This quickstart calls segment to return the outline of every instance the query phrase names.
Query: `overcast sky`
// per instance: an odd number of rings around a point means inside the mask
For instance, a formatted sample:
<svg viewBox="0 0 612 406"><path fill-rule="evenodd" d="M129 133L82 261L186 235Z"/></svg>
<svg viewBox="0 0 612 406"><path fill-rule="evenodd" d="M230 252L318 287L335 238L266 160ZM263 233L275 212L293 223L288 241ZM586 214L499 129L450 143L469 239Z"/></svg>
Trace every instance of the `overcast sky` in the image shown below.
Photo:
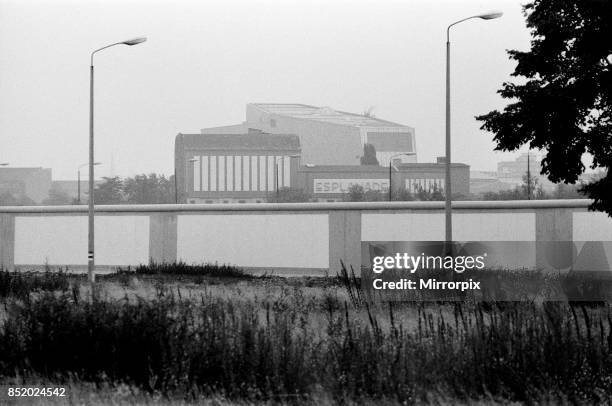
<svg viewBox="0 0 612 406"><path fill-rule="evenodd" d="M496 92L515 67L507 58L506 49L529 49L529 37L519 0L289 1L66 1L0 0L0 161L16 166L52 167L54 179L75 179L77 166L88 161L89 54L93 49L137 36L148 36L148 42L134 47L117 46L96 55L96 159L105 165L97 168L97 176L128 176L144 172L173 173L173 141L176 133L196 133L202 128L244 122L246 102L302 103L360 113L373 106L376 117L415 127L419 162L430 162L444 153L444 103L445 27L455 20L494 9L505 12L497 21L472 20L455 27L452 32L452 103L453 161L470 164L473 170L494 170L498 162L518 155L494 153L490 134L481 131L474 116L506 105Z"/></svg>

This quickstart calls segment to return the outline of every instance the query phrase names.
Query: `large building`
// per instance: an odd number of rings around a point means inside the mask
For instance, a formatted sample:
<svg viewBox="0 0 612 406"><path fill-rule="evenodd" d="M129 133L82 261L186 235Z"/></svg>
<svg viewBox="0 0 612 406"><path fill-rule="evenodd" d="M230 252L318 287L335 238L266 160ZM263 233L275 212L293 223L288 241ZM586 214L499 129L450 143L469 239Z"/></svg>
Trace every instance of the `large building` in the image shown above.
<svg viewBox="0 0 612 406"><path fill-rule="evenodd" d="M242 134L178 134L175 141L175 171L177 182L177 194L179 202L196 203L249 203L264 202L269 194L274 192L277 187L295 187L300 151L300 145L298 137L294 135L279 135L265 134L255 130Z"/></svg>
<svg viewBox="0 0 612 406"><path fill-rule="evenodd" d="M301 104L253 103L246 106L246 121L241 124L211 128L201 130L202 134L229 134L246 133L250 129L256 129L271 134L294 134L299 137L302 153L302 163L317 165L359 165L364 152L364 143L374 146L379 163L384 166L388 165L390 158L396 154L405 154L396 158L405 163L417 163L414 128L373 117L335 110L329 107L318 107Z"/></svg>
<svg viewBox="0 0 612 406"><path fill-rule="evenodd" d="M441 163L402 163L398 160L391 167L376 165L326 165L300 164L300 140L294 135L265 134L254 129L245 134L178 134L175 144L175 167L177 179L177 195L180 203L253 203L264 202L281 188L302 189L315 201L331 202L343 200L352 185L360 185L366 190L388 193L390 177L393 190L404 189L414 194L422 190L431 192L435 190L444 191L445 164ZM454 194L469 195L469 166L457 163L451 165L451 180Z"/></svg>
<svg viewBox="0 0 612 406"><path fill-rule="evenodd" d="M431 163L417 163L414 128L368 116L337 111L327 107L317 107L300 104L254 103L246 105L246 121L240 124L203 129L200 134L178 134L175 144L175 165L178 201L190 203L230 203L263 202L282 187L303 190L316 201L342 201L350 187L357 184L368 190L389 192L389 167L392 160L391 174L392 190L404 189L413 193L420 191L444 190L445 166L443 162ZM453 164L450 171L454 194L469 195L469 166L462 164ZM379 165L360 165L367 145L373 146Z"/></svg>

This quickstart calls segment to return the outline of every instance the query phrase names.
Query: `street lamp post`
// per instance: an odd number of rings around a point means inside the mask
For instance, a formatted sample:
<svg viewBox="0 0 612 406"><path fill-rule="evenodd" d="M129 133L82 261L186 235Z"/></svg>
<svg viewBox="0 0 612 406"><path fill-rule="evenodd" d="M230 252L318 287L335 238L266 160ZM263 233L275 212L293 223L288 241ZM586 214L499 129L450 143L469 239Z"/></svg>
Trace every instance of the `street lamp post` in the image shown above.
<svg viewBox="0 0 612 406"><path fill-rule="evenodd" d="M94 172L94 62L94 55L98 52L116 45L124 45L133 46L145 42L147 38L136 38L111 44L95 50L91 53L90 60L90 94L89 129L89 193L88 216L88 279L91 284L95 281L94 268L95 264L94 257Z"/></svg>
<svg viewBox="0 0 612 406"><path fill-rule="evenodd" d="M530 200L531 200L531 183L530 164L530 154L528 150L527 157L527 199Z"/></svg>
<svg viewBox="0 0 612 406"><path fill-rule="evenodd" d="M394 158L401 156L407 156L410 154L404 153L401 153L394 155L389 158L389 201L393 200L392 199L392 163Z"/></svg>
<svg viewBox="0 0 612 406"><path fill-rule="evenodd" d="M88 165L88 163L87 163L80 165L77 170L77 191L78 189L77 196L77 202L80 206L81 202L81 192L80 169L83 167ZM94 166L99 165L102 163L100 162L96 162L95 161Z"/></svg>
<svg viewBox="0 0 612 406"><path fill-rule="evenodd" d="M468 20L478 18L485 20L489 20L498 18L502 16L503 12L490 12L484 14L476 15L465 18L450 24L447 28L446 57L446 138L445 187L445 254L452 254L452 225L451 196L452 192L451 183L451 148L450 97L450 29L455 25Z"/></svg>

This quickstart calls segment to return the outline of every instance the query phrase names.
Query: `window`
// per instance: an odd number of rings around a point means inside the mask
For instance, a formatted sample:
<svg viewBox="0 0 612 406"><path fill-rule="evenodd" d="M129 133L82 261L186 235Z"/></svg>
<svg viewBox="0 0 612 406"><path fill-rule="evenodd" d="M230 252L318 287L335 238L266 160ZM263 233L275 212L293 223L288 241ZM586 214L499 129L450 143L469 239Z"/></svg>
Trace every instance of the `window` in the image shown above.
<svg viewBox="0 0 612 406"><path fill-rule="evenodd" d="M190 204L194 204L197 202L194 200L190 200Z"/></svg>
<svg viewBox="0 0 612 406"><path fill-rule="evenodd" d="M244 200L238 200L238 203L246 203L246 201Z"/></svg>
<svg viewBox="0 0 612 406"><path fill-rule="evenodd" d="M208 204L212 204L213 202L213 200L206 200L205 203Z"/></svg>
<svg viewBox="0 0 612 406"><path fill-rule="evenodd" d="M270 125L272 128L276 128L276 120L274 119L270 119Z"/></svg>

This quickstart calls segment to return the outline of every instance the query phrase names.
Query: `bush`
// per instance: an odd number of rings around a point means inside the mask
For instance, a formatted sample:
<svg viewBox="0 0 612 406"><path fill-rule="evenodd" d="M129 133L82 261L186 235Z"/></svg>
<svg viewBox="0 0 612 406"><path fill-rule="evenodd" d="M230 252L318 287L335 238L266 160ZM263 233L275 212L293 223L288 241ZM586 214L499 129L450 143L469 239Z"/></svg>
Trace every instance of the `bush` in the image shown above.
<svg viewBox="0 0 612 406"><path fill-rule="evenodd" d="M160 263L152 262L146 265L139 265L135 267L118 268L117 274L133 273L139 275L176 275L174 276L184 275L205 276L231 278L252 278L253 276L249 274L242 269L237 267L225 264L210 263L189 265L181 261L172 263Z"/></svg>
<svg viewBox="0 0 612 406"><path fill-rule="evenodd" d="M70 280L68 275L60 269L59 271L53 272L48 268L44 273L36 272L25 272L0 270L0 298L4 298L13 297L23 299L33 292L50 291L67 291L70 287Z"/></svg>

